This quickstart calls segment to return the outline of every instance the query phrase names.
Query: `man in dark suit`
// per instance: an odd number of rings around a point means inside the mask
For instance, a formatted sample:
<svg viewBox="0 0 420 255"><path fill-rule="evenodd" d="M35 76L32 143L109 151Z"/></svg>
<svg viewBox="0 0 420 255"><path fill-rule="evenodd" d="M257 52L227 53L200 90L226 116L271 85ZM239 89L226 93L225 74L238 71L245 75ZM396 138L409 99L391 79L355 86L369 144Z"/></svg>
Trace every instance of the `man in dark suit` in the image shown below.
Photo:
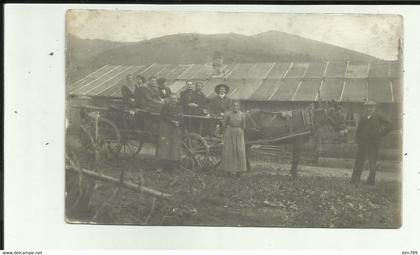
<svg viewBox="0 0 420 255"><path fill-rule="evenodd" d="M207 115L207 98L202 91L204 85L203 82L199 81L196 83L195 94L195 99L197 106L197 114L200 115Z"/></svg>
<svg viewBox="0 0 420 255"><path fill-rule="evenodd" d="M143 104L143 100L145 93L146 80L143 76L139 75L137 75L136 78L136 85L134 91L135 106L139 108L141 108Z"/></svg>
<svg viewBox="0 0 420 255"><path fill-rule="evenodd" d="M182 108L183 113L187 115L198 115L198 105L196 102L196 95L194 89L194 85L192 81L188 80L187 82L186 80L186 89L180 93L180 101Z"/></svg>
<svg viewBox="0 0 420 255"><path fill-rule="evenodd" d="M122 100L124 107L132 107L134 104L135 93L134 95L135 87L135 85L132 74L128 74L126 77L127 81L127 83L123 85L122 84L121 90Z"/></svg>
<svg viewBox="0 0 420 255"><path fill-rule="evenodd" d="M160 96L159 90L158 88L157 77L153 76L149 78L149 82L148 86L146 86L144 90L142 110L143 109L153 112L159 113L162 107L165 102L164 101Z"/></svg>
<svg viewBox="0 0 420 255"><path fill-rule="evenodd" d="M355 141L358 145L357 154L351 179L351 183L355 184L359 183L364 163L367 157L369 165L370 170L368 179L366 184L375 185L376 165L381 138L386 135L391 131L391 123L376 112L376 106L375 102L366 102L365 105L366 109L366 113L360 117L356 132Z"/></svg>
<svg viewBox="0 0 420 255"><path fill-rule="evenodd" d="M166 86L166 79L164 78L159 78L158 80L157 78L158 87L160 98L165 99L169 99L171 92L170 88Z"/></svg>

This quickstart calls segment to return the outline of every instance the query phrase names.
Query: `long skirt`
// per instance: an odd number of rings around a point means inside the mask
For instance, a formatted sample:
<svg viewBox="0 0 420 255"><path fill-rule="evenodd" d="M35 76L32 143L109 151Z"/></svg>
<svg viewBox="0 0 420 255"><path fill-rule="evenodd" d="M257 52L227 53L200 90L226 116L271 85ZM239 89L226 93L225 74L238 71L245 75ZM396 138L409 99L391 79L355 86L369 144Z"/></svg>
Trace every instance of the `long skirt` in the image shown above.
<svg viewBox="0 0 420 255"><path fill-rule="evenodd" d="M246 154L245 149L244 134L242 128L236 127L228 127L225 133L224 140L224 145L222 151L221 168L222 170L234 173L239 172L246 172Z"/></svg>
<svg viewBox="0 0 420 255"><path fill-rule="evenodd" d="M156 155L156 160L164 160L177 161L181 159L181 140L182 140L180 128L161 120L159 128L159 135L157 144Z"/></svg>

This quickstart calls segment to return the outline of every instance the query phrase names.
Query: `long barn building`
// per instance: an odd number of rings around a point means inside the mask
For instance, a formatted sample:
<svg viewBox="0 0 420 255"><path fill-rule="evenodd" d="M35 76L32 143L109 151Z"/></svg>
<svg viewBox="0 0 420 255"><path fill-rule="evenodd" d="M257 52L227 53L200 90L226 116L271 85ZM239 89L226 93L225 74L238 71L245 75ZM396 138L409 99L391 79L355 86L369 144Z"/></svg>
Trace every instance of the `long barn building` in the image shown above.
<svg viewBox="0 0 420 255"><path fill-rule="evenodd" d="M320 100L333 100L337 102L341 102L344 107L357 115L363 102L367 100L372 100L378 103L379 110L384 112L395 122L401 120L402 85L400 61L375 63L349 62L275 63L243 63L223 65L199 64L156 64L133 66L105 65L82 79L68 86L67 90L70 100L86 96L94 98L97 103L106 104L111 100L117 100L121 97L120 90L121 86L126 83L126 74L141 75L147 78L151 76L163 77L167 79L168 85L174 93L178 93L184 89L186 80L198 80L205 81L204 93L209 97L214 96L214 86L223 81L230 86L229 97L243 101L244 108L263 108L269 110L288 110L303 107L309 103Z"/></svg>
<svg viewBox="0 0 420 255"><path fill-rule="evenodd" d="M367 100L377 101L379 111L390 119L397 129L384 142L385 147L392 152L392 158L398 158L401 153L402 137L402 102L403 98L402 69L399 61L374 63L364 62L323 62L299 63L293 62L281 63L243 63L223 65L220 59L212 64L156 64L133 66L106 65L78 81L68 85L67 89L68 97L68 120L72 122L72 116L79 116L70 110L72 105L77 105L86 100L91 104L106 106L120 102L121 98L121 86L127 82L125 77L129 74L147 77L154 76L166 78L169 86L173 92L180 93L185 87L185 80L196 80L205 81L204 93L209 97L215 96L213 87L223 81L230 86L229 96L242 101L243 107L247 109L258 108L276 111L297 109L302 108L316 101L326 101L333 100L341 103L346 111L349 127L355 126L363 104ZM354 132L353 127L348 138L349 144L334 145L326 157L337 158L350 156L354 153L340 151L347 148L354 150L352 143ZM328 148L332 138L325 131L324 144L324 148Z"/></svg>

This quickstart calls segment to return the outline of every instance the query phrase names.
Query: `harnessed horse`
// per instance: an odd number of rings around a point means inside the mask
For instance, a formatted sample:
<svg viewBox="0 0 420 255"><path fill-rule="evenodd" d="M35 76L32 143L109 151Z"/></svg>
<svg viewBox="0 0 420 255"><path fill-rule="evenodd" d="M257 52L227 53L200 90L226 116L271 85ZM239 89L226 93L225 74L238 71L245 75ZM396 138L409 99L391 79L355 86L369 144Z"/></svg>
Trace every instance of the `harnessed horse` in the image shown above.
<svg viewBox="0 0 420 255"><path fill-rule="evenodd" d="M346 135L346 128L344 123L344 119L338 111L332 107L328 107L326 103L325 105L312 105L302 111L294 111L272 112L263 110L253 109L246 112L246 127L244 131L246 148L246 154L249 155L249 150L253 143L249 141L257 141L262 140L268 143L276 145L283 144L290 144L293 146L292 153L292 163L290 172L292 176L297 176L297 168L301 155L303 144L307 142L322 126L330 126L340 136ZM299 117L305 112L311 114L311 124L300 121ZM247 168L249 172L251 168L247 155ZM296 136L290 136L290 134L297 134ZM281 137L291 137L289 138L281 139ZM299 136L299 131L302 135Z"/></svg>

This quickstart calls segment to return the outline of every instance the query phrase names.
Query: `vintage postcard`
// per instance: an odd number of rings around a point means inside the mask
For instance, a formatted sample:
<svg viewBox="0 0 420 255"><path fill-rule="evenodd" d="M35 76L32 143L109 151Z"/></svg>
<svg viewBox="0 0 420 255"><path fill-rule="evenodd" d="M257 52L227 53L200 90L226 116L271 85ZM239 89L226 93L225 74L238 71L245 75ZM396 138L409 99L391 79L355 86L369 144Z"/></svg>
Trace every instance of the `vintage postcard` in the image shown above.
<svg viewBox="0 0 420 255"><path fill-rule="evenodd" d="M401 202L402 113L403 91L403 19L397 15L345 14L301 14L97 10L69 10L66 15L66 163L65 217L68 223L149 225L158 226L233 226L331 228L398 228L402 225Z"/></svg>

